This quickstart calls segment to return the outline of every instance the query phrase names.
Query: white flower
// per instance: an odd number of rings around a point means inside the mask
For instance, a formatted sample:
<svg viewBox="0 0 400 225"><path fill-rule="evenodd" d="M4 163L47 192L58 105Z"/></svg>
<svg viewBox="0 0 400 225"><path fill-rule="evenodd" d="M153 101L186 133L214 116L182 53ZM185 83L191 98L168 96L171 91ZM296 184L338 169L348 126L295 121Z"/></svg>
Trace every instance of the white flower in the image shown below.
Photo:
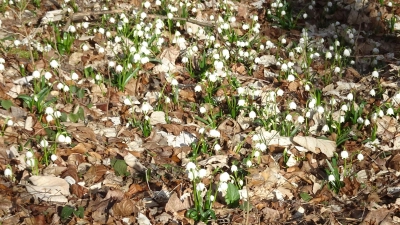
<svg viewBox="0 0 400 225"><path fill-rule="evenodd" d="M60 83L57 84L57 89L61 90L62 89L64 88L64 84Z"/></svg>
<svg viewBox="0 0 400 225"><path fill-rule="evenodd" d="M68 92L70 90L69 87L70 86L65 85L63 88L64 93L65 92Z"/></svg>
<svg viewBox="0 0 400 225"><path fill-rule="evenodd" d="M123 66L121 65L117 65L115 71L119 73L123 71Z"/></svg>
<svg viewBox="0 0 400 225"><path fill-rule="evenodd" d="M46 118L46 120L48 123L54 120L53 116L51 115L47 115Z"/></svg>
<svg viewBox="0 0 400 225"><path fill-rule="evenodd" d="M246 166L249 167L253 166L252 165L252 164L251 160L247 160L246 162Z"/></svg>
<svg viewBox="0 0 400 225"><path fill-rule="evenodd" d="M217 151L217 152L221 150L221 146L219 144L215 144L214 146L214 150Z"/></svg>
<svg viewBox="0 0 400 225"><path fill-rule="evenodd" d="M377 78L379 77L379 74L376 70L372 72L372 77Z"/></svg>
<svg viewBox="0 0 400 225"><path fill-rule="evenodd" d="M351 54L349 49L345 49L343 53L344 56L347 57L351 55L349 54Z"/></svg>
<svg viewBox="0 0 400 225"><path fill-rule="evenodd" d="M285 63L284 62L281 66L281 71L286 72L288 69L288 65Z"/></svg>
<svg viewBox="0 0 400 225"><path fill-rule="evenodd" d="M364 122L364 126L366 126L370 125L370 123L369 119L365 119Z"/></svg>
<svg viewBox="0 0 400 225"><path fill-rule="evenodd" d="M335 67L334 72L334 73L338 74L336 73L340 73L340 71L341 71L339 67Z"/></svg>
<svg viewBox="0 0 400 225"><path fill-rule="evenodd" d="M305 120L306 119L302 116L298 116L297 121L299 124L303 124Z"/></svg>
<svg viewBox="0 0 400 225"><path fill-rule="evenodd" d="M84 51L88 51L89 49L88 45L84 44L82 46L82 50Z"/></svg>
<svg viewBox="0 0 400 225"><path fill-rule="evenodd" d="M33 78L40 78L40 74L41 75L39 71L37 71L37 70L32 73Z"/></svg>
<svg viewBox="0 0 400 225"><path fill-rule="evenodd" d="M341 110L345 112L348 111L348 106L346 105L342 105L341 108Z"/></svg>
<svg viewBox="0 0 400 225"><path fill-rule="evenodd" d="M55 60L53 60L50 62L50 66L53 68L58 68L59 67L59 63Z"/></svg>
<svg viewBox="0 0 400 225"><path fill-rule="evenodd" d="M203 114L206 113L206 111L207 111L205 107L200 107L199 111L201 111L199 112Z"/></svg>
<svg viewBox="0 0 400 225"><path fill-rule="evenodd" d="M57 155L53 154L51 155L51 159L53 162L57 160L58 159Z"/></svg>
<svg viewBox="0 0 400 225"><path fill-rule="evenodd" d="M276 93L278 96L283 96L284 92L282 89L278 89Z"/></svg>
<svg viewBox="0 0 400 225"><path fill-rule="evenodd" d="M143 102L141 107L141 111L146 114L151 110L151 105L149 103L145 102Z"/></svg>
<svg viewBox="0 0 400 225"><path fill-rule="evenodd" d="M287 15L286 14L286 13L283 9L281 12L281 16Z"/></svg>
<svg viewBox="0 0 400 225"><path fill-rule="evenodd" d="M256 114L254 111L251 111L249 114L249 118L251 119L255 119L257 115Z"/></svg>
<svg viewBox="0 0 400 225"><path fill-rule="evenodd" d="M375 48L371 51L375 54L378 54L379 53L379 49L377 48Z"/></svg>
<svg viewBox="0 0 400 225"><path fill-rule="evenodd" d="M47 147L48 147L48 142L44 139L40 141L39 145L44 148Z"/></svg>
<svg viewBox="0 0 400 225"><path fill-rule="evenodd" d="M350 92L347 96L347 98L350 102L351 101L354 99L354 95L351 93Z"/></svg>
<svg viewBox="0 0 400 225"><path fill-rule="evenodd" d="M231 172L235 172L239 170L238 169L236 165L232 165L231 168Z"/></svg>
<svg viewBox="0 0 400 225"><path fill-rule="evenodd" d="M58 142L61 143L65 143L66 137L65 135L61 134L60 134L57 139Z"/></svg>
<svg viewBox="0 0 400 225"><path fill-rule="evenodd" d="M26 156L26 160L27 159L33 158L34 155L33 154L31 151L27 151L25 155Z"/></svg>
<svg viewBox="0 0 400 225"><path fill-rule="evenodd" d="M254 153L254 157L257 158L260 156L260 152L259 151L255 151Z"/></svg>
<svg viewBox="0 0 400 225"><path fill-rule="evenodd" d="M238 87L237 89L238 95L243 95L245 91L246 90L242 87Z"/></svg>
<svg viewBox="0 0 400 225"><path fill-rule="evenodd" d="M357 159L360 161L362 161L364 158L363 154L361 153L360 152L357 156Z"/></svg>
<svg viewBox="0 0 400 225"><path fill-rule="evenodd" d="M328 176L328 179L330 182L334 182L335 180L335 176L331 174L331 175Z"/></svg>
<svg viewBox="0 0 400 225"><path fill-rule="evenodd" d="M205 178L203 177L207 176L207 170L205 169L200 169L198 172L198 177L201 178Z"/></svg>
<svg viewBox="0 0 400 225"><path fill-rule="evenodd" d="M67 144L71 144L72 142L72 141L71 137L67 136L66 135L65 143Z"/></svg>
<svg viewBox="0 0 400 225"><path fill-rule="evenodd" d="M222 182L219 184L218 191L223 193L226 192L227 188L228 190L228 184L226 182Z"/></svg>
<svg viewBox="0 0 400 225"><path fill-rule="evenodd" d="M171 85L173 86L177 86L179 83L175 78L171 80Z"/></svg>
<svg viewBox="0 0 400 225"><path fill-rule="evenodd" d="M371 89L369 93L371 96L375 96L376 94L375 90L373 89Z"/></svg>
<svg viewBox="0 0 400 225"><path fill-rule="evenodd" d="M341 153L342 160L343 159L347 159L349 157L349 153L345 150L344 149Z"/></svg>
<svg viewBox="0 0 400 225"><path fill-rule="evenodd" d="M285 118L287 121L292 121L292 115L291 114L287 114Z"/></svg>
<svg viewBox="0 0 400 225"><path fill-rule="evenodd" d="M78 80L79 79L79 75L78 74L74 72L74 73L71 74L71 79L74 80Z"/></svg>
<svg viewBox="0 0 400 225"><path fill-rule="evenodd" d="M148 1L147 0L144 4L144 7L148 9L151 5L152 4Z"/></svg>
<svg viewBox="0 0 400 225"><path fill-rule="evenodd" d="M307 84L304 86L305 90L306 91L310 91L311 88L309 84Z"/></svg>
<svg viewBox="0 0 400 225"><path fill-rule="evenodd" d="M392 2L388 2L387 5L388 7L392 7Z"/></svg>
<svg viewBox="0 0 400 225"><path fill-rule="evenodd" d="M188 162L190 163L187 163L186 167L186 171L196 170L197 167L196 166L193 162Z"/></svg>
<svg viewBox="0 0 400 225"><path fill-rule="evenodd" d="M259 143L256 145L257 149L258 149L263 152L267 149L267 145L264 143Z"/></svg>
<svg viewBox="0 0 400 225"><path fill-rule="evenodd" d="M332 53L328 51L329 52L326 52L325 56L327 59L331 59L332 57Z"/></svg>
<svg viewBox="0 0 400 225"><path fill-rule="evenodd" d="M289 109L291 109L295 110L297 107L296 103L292 101L292 102L289 103Z"/></svg>
<svg viewBox="0 0 400 225"><path fill-rule="evenodd" d="M249 29L249 25L247 24L243 24L242 27L243 30L248 30Z"/></svg>
<svg viewBox="0 0 400 225"><path fill-rule="evenodd" d="M215 138L219 138L220 136L220 132L219 131L215 129L211 129L209 132L209 136Z"/></svg>
<svg viewBox="0 0 400 225"><path fill-rule="evenodd" d="M111 67L115 67L116 63L113 61L109 61L108 66Z"/></svg>
<svg viewBox="0 0 400 225"><path fill-rule="evenodd" d="M7 177L11 177L12 175L12 170L10 168L6 168L4 171L4 176Z"/></svg>
<svg viewBox="0 0 400 225"><path fill-rule="evenodd" d="M205 191L205 184L201 182L199 182L196 186L196 190L202 192L204 189Z"/></svg>
<svg viewBox="0 0 400 225"><path fill-rule="evenodd" d="M226 182L230 180L230 176L227 172L223 172L225 173L220 174L219 180L222 182Z"/></svg>
<svg viewBox="0 0 400 225"><path fill-rule="evenodd" d="M323 114L325 109L323 108L325 107L319 106L317 108L318 113Z"/></svg>
<svg viewBox="0 0 400 225"><path fill-rule="evenodd" d="M239 99L238 104L238 106L244 106L246 102L244 99Z"/></svg>
<svg viewBox="0 0 400 225"><path fill-rule="evenodd" d="M304 20L305 19L308 17L307 13L304 13L303 16Z"/></svg>
<svg viewBox="0 0 400 225"><path fill-rule="evenodd" d="M60 118L62 114L61 113L60 111L55 111L54 114L53 114L55 118Z"/></svg>
<svg viewBox="0 0 400 225"><path fill-rule="evenodd" d="M380 115L378 116L382 118L384 115L384 113L382 109L379 109L378 115Z"/></svg>
<svg viewBox="0 0 400 225"><path fill-rule="evenodd" d="M281 41L282 44L286 44L287 42L285 38L282 38Z"/></svg>
<svg viewBox="0 0 400 225"><path fill-rule="evenodd" d="M54 109L50 107L47 107L45 110L45 114L50 115L48 114L53 114L54 113Z"/></svg>
<svg viewBox="0 0 400 225"><path fill-rule="evenodd" d="M387 115L394 115L394 112L393 108L388 108L387 111Z"/></svg>
<svg viewBox="0 0 400 225"><path fill-rule="evenodd" d="M362 124L364 123L364 119L361 117L360 116L357 120L357 123Z"/></svg>
<svg viewBox="0 0 400 225"><path fill-rule="evenodd" d="M325 133L329 131L329 127L326 123L322 128L322 132L324 132Z"/></svg>
<svg viewBox="0 0 400 225"><path fill-rule="evenodd" d="M287 79L289 82L293 82L295 80L295 76L291 74L289 74Z"/></svg>
<svg viewBox="0 0 400 225"><path fill-rule="evenodd" d="M201 128L197 131L201 134L204 134L205 130L206 129L202 127L203 128Z"/></svg>
<svg viewBox="0 0 400 225"><path fill-rule="evenodd" d="M7 121L7 126L13 126L14 124L13 120L9 119Z"/></svg>

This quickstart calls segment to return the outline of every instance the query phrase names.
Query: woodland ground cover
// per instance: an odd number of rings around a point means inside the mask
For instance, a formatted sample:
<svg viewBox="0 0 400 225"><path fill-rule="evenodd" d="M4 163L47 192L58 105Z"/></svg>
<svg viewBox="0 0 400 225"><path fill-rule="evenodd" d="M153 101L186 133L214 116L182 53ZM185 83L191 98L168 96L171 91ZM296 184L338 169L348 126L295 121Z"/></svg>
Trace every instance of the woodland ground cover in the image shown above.
<svg viewBox="0 0 400 225"><path fill-rule="evenodd" d="M299 224L394 224L400 222L399 199L400 140L398 123L400 111L399 70L400 3L395 1L280 1L177 1L169 0L117 2L101 1L3 1L0 5L0 168L3 172L0 178L0 220L2 224Z"/></svg>

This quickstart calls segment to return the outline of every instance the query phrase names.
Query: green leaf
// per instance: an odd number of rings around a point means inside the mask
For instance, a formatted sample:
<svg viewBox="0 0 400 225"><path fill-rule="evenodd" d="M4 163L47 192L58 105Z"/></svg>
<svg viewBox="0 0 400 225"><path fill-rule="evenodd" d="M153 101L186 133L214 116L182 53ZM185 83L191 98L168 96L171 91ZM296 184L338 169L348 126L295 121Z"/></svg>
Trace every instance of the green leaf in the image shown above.
<svg viewBox="0 0 400 225"><path fill-rule="evenodd" d="M2 100L1 102L1 106L5 109L7 110L10 109L13 104L12 105L12 101L8 100Z"/></svg>
<svg viewBox="0 0 400 225"><path fill-rule="evenodd" d="M114 159L111 160L111 164L114 169L116 175L119 176L124 176L129 175L129 172L127 170L127 165L125 161L123 160L114 158Z"/></svg>
<svg viewBox="0 0 400 225"><path fill-rule="evenodd" d="M69 113L69 117L72 123L73 121L74 123L78 122L79 118L80 117L76 114L71 113L70 115Z"/></svg>
<svg viewBox="0 0 400 225"><path fill-rule="evenodd" d="M300 197L305 201L307 202L311 200L312 198L308 193L304 192L302 192L301 194L300 192Z"/></svg>
<svg viewBox="0 0 400 225"><path fill-rule="evenodd" d="M78 206L78 210L73 212L75 216L80 217L78 218L83 218L84 216L84 209L81 205L79 208Z"/></svg>
<svg viewBox="0 0 400 225"><path fill-rule="evenodd" d="M238 206L239 198L240 200L240 195L238 189L234 184L230 183L228 183L227 195L226 193L225 198L225 200L227 204L231 207L235 207Z"/></svg>
<svg viewBox="0 0 400 225"><path fill-rule="evenodd" d="M61 215L60 216L62 220L67 220L74 212L75 211L73 207L69 206L64 206L61 212Z"/></svg>

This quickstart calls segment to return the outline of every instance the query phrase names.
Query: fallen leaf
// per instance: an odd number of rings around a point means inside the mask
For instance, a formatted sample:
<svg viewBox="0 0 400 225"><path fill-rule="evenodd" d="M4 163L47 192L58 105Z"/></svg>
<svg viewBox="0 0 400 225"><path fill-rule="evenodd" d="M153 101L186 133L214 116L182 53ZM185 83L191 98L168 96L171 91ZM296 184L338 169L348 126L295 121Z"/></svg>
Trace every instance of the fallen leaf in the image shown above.
<svg viewBox="0 0 400 225"><path fill-rule="evenodd" d="M180 200L175 191L170 197L165 207L166 212L174 213L182 210L186 210L192 207L193 205L193 203L190 197L185 198L183 201Z"/></svg>
<svg viewBox="0 0 400 225"><path fill-rule="evenodd" d="M28 179L33 183L26 185L27 191L34 196L44 201L58 202L65 203L69 200L65 197L70 195L69 185L64 179L56 177L50 176L33 176Z"/></svg>
<svg viewBox="0 0 400 225"><path fill-rule="evenodd" d="M297 143L299 145L316 154L320 153L321 152L323 153L329 158L333 157L334 153L336 150L336 143L333 141L323 139L319 139L312 137L297 136L293 138L293 141Z"/></svg>
<svg viewBox="0 0 400 225"><path fill-rule="evenodd" d="M112 208L115 216L120 216L124 217L129 216L133 214L138 212L138 208L136 207L136 203L131 199L123 199L122 201L115 204L114 205Z"/></svg>

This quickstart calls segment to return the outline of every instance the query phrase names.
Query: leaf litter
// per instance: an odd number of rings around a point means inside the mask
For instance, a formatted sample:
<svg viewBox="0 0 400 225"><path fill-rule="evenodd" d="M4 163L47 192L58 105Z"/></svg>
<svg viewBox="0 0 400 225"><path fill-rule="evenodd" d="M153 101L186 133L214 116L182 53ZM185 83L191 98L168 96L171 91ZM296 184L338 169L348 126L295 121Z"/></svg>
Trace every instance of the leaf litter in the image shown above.
<svg viewBox="0 0 400 225"><path fill-rule="evenodd" d="M41 41L49 34L44 21L50 19L69 23L74 20L74 13L67 19L58 4L51 7L43 5L33 13L21 15L30 22L22 25L33 33L44 32L44 37L34 36L37 40L25 37L26 32L12 17L10 11L5 11L0 18L2 22L0 35L9 38L3 42L8 51L0 51L6 62L6 71L0 71L1 102L8 100L13 104L10 110L2 103L1 121L2 129L11 117L15 124L4 129L0 140L1 148L0 168L4 171L10 166L16 176L12 178L2 176L0 185L2 201L0 211L2 224L15 224L23 221L27 224L38 223L102 224L109 223L144 224L194 224L183 213L193 207L192 186L182 168L188 163L192 144L199 143L202 137L198 129L205 124L194 119L198 106L198 92L192 90L197 83L185 71L182 65L182 54L188 49L178 44L160 49L159 62L147 62L136 78L129 80L124 91L119 91L107 83L100 83L84 74L90 66L98 73L110 77L107 65L116 55L117 49L106 48L100 52L106 41L103 35L86 35L74 41L74 46L90 45L84 52L80 47L72 47L72 53L64 57L57 78L69 84L75 84L67 68L72 68L82 79L79 84L87 95L71 103L59 100L54 107L66 114L74 114L63 124L73 140L73 146L59 144L55 151L57 158L48 165L33 167L25 160L27 149L34 150L39 159L43 159L38 140L55 132L54 123L43 126L45 119L37 114L38 108L30 108L17 97L21 94L32 93L33 75L21 75L21 64L29 71L47 68L52 58L60 56L53 50L33 63L10 50L17 33L28 42ZM215 203L218 219L209 223L247 224L256 222L262 224L304 223L311 224L340 223L367 224L391 224L399 222L399 189L397 180L400 174L398 118L385 115L376 119L378 141L361 140L353 128L342 147L337 146L337 136L320 137L322 126L326 123L319 113L310 117L310 135L301 133L294 136L282 135L276 130L263 127L241 111L236 118L222 119L217 128L222 134L218 141L222 148L218 154L198 156L198 165L212 172L216 170L228 171L234 161L243 161L255 144L251 137L258 132L267 145L268 152L261 156L258 165L249 168L241 194L251 207L247 209L229 209L223 200ZM388 65L381 74L381 85L388 90L375 99L369 97L368 93L376 83L366 75L375 46L391 46L398 41L398 36L391 42L381 38L384 31L383 23L395 15L386 7L379 7L375 1L344 1L337 5L348 11L348 15L342 15L341 10L325 15L321 12L307 12L315 18L305 21L299 20L299 24L309 28L311 36L327 37L335 35L335 29L311 23L324 15L345 32L353 25L359 26L354 66L345 69L347 77L337 78L328 85L314 84L322 89L323 95L345 100L350 92L366 92L361 94L369 104L364 110L371 114L374 107L384 103L398 88L398 52L385 55ZM250 91L283 89L294 95L298 95L302 82L283 82L278 79L280 73L276 66L276 54L286 58L287 52L270 52L260 57L260 77L249 76L243 63L231 65L239 80L248 85ZM326 187L325 160L336 156L344 148L353 153L362 151L367 158L355 165L355 178L344 177L345 186L337 196ZM264 6L270 7L272 2L259 1L242 3L227 2L237 9L238 21L232 23L238 34L243 33L239 24L246 22L252 12L258 11L264 35L272 40L284 37L291 42L298 39L298 31L289 32L264 19ZM139 129L127 126L128 117L139 115L141 102L146 101L152 104L162 100L158 94L162 89L173 94L172 77L176 78L180 88L176 95L180 100L148 115L153 130L148 138ZM204 33L198 32L208 20L211 9L207 2L194 18L204 23L185 22L183 33L191 31L203 42L208 38ZM67 218L57 212L68 204L76 213ZM260 102L263 107L269 107L269 92L262 92ZM194 53L191 63L197 68L201 56ZM175 44L178 36L169 33L164 36ZM307 108L301 96L295 96L300 107ZM131 109L122 103L128 95L132 104ZM367 30L376 26L378 35L370 35ZM30 205L27 213L14 205ZM97 22L93 11L81 11L86 14ZM62 89L49 95L61 99ZM313 7L321 8L330 3L323 1ZM399 31L399 22L393 20L393 29ZM393 97L393 106L398 108L400 100ZM204 178L204 183L215 185L210 178ZM85 207L84 216L79 214L79 207ZM344 115L340 111L335 114L335 120ZM22 149L17 149L22 139L25 144ZM315 66L317 74L325 71ZM222 102L227 96L220 94L219 98ZM85 111L80 118L79 107ZM234 91L227 91L228 95L235 95ZM380 14L383 21L375 20ZM276 112L284 112L278 106ZM372 133L366 129L359 132ZM284 154L289 154L285 163ZM124 42L132 41L123 37ZM287 103L282 97L281 104ZM112 13L123 12L116 9ZM96 107L88 107L89 102ZM53 137L52 143L59 141Z"/></svg>

